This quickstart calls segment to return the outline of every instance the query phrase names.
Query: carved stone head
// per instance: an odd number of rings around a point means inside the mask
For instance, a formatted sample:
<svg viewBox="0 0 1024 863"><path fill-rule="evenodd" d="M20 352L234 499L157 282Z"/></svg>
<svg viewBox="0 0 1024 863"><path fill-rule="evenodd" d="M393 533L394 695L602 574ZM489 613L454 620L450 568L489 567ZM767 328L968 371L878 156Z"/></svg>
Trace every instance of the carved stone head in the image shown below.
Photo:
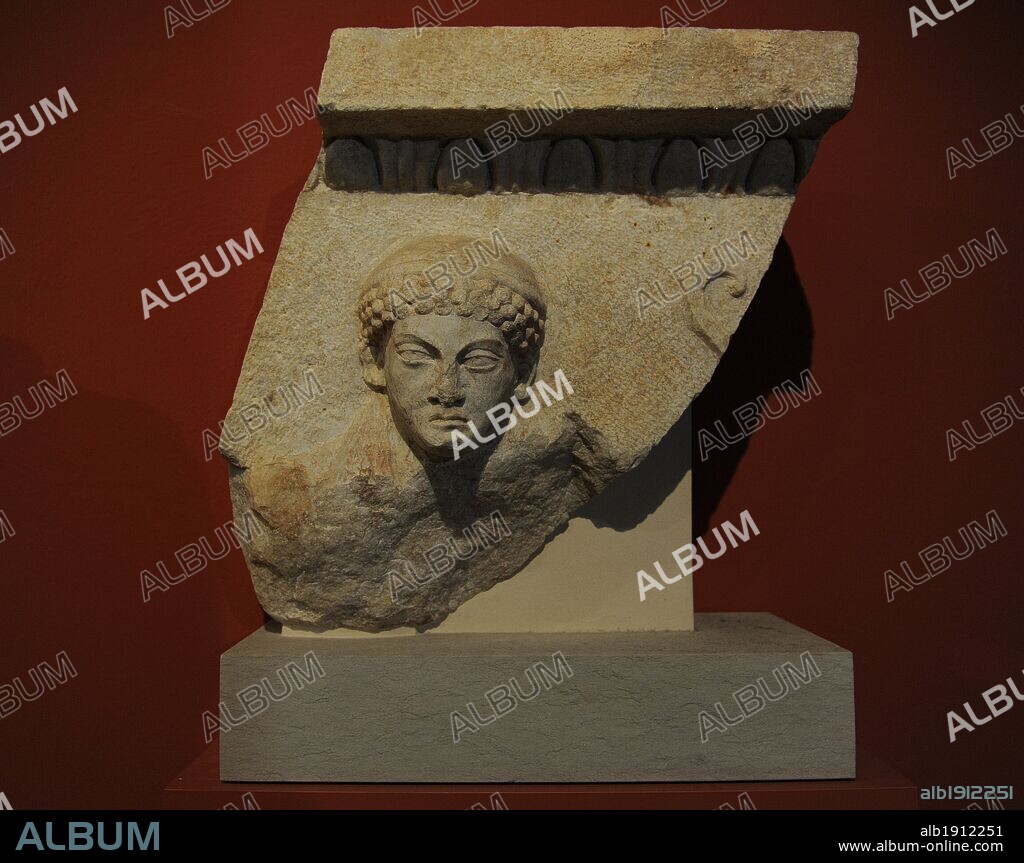
<svg viewBox="0 0 1024 863"><path fill-rule="evenodd" d="M417 456L440 462L454 458L453 431L472 438L472 428L487 436L491 425L487 411L515 396L520 403L526 400L526 388L534 380L547 310L536 276L524 261L500 248L497 237L492 245L466 237L434 236L407 243L384 258L367 277L360 292L361 356L364 380L374 390L386 392L394 423Z"/></svg>

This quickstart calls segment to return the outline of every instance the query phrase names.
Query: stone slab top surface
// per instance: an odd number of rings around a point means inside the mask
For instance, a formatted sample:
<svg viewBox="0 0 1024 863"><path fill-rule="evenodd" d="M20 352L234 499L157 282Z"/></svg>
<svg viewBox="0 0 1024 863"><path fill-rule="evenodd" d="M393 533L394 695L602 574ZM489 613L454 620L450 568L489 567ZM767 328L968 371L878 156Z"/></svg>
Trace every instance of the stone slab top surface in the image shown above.
<svg viewBox="0 0 1024 863"><path fill-rule="evenodd" d="M310 649L318 655L386 658L444 656L550 655L560 651L569 656L596 655L614 655L618 656L700 654L728 655L735 654L798 654L806 650L819 655L849 652L835 644L768 613L705 613L696 615L695 632L666 631L597 633L435 634L428 633L391 638L349 639L285 636L265 628L260 629L229 650L232 659L278 655L297 656Z"/></svg>
<svg viewBox="0 0 1024 863"><path fill-rule="evenodd" d="M852 107L859 37L850 32L778 31L673 28L666 36L660 28L583 27L455 27L422 30L361 28L335 30L320 87L321 122L328 136L354 134L393 136L477 134L481 125L514 112L537 110L538 99L557 110L556 91L572 109L549 131L560 134L725 134L756 112L796 101L808 90L821 110L795 130L797 134L819 135Z"/></svg>

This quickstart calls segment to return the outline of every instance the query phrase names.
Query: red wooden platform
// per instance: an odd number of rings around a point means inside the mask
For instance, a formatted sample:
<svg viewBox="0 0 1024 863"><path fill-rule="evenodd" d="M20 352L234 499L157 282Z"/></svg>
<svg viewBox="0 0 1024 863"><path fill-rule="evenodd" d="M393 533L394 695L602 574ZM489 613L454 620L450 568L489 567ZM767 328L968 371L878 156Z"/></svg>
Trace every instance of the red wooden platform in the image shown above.
<svg viewBox="0 0 1024 863"><path fill-rule="evenodd" d="M500 794L500 803L507 809L715 809L727 804L738 810L745 804L760 809L918 809L919 788L869 753L859 749L856 780L703 783L488 784L222 783L219 778L218 741L213 742L165 788L165 806L172 809L218 809L230 804L244 810L243 796L249 793L260 809L470 809L476 804L493 809L492 795Z"/></svg>

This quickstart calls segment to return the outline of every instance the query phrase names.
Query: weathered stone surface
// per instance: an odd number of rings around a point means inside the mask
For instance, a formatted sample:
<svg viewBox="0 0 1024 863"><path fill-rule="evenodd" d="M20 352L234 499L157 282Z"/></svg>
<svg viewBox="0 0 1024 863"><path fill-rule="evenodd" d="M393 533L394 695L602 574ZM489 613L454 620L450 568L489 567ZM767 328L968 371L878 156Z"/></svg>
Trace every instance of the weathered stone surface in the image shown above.
<svg viewBox="0 0 1024 863"><path fill-rule="evenodd" d="M331 188L347 191L366 191L379 188L377 163L373 153L365 144L353 139L337 139L325 148L325 160L324 175Z"/></svg>
<svg viewBox="0 0 1024 863"><path fill-rule="evenodd" d="M364 150L349 148L361 167L346 174L333 160L348 152L331 142L295 206L249 348L228 422L278 388L313 371L324 393L286 416L222 440L237 514L254 511L263 530L244 548L260 601L273 618L294 627L321 630L342 626L367 631L436 625L469 598L514 575L568 522L570 514L646 456L705 386L771 260L793 199L786 182L791 163L771 144L766 157L735 147L695 193L692 148L682 145L658 161L659 144L620 141L622 114L632 114L638 131L670 141L727 135L718 120L791 98L808 85L825 108L803 132L820 135L827 112L846 110L852 95L856 40L848 34L681 32L655 42L649 31L583 30L577 45L561 31L458 28L420 43L407 31L349 31L334 38L322 89L324 132L372 141L379 191L344 191L372 177ZM492 115L549 95L553 63L586 97L586 109L571 112L579 140L529 141L458 171L451 150ZM485 411L514 399L535 413L484 445L453 458L452 433L494 433ZM452 52L455 82L399 73L441 50ZM572 390L546 406L534 398L541 381L555 388L559 372ZM796 180L804 174L814 147L792 144ZM476 84L464 79L462 64L487 66ZM728 67L730 83L694 89ZM430 560L438 567L410 576L408 562ZM424 167L439 149L434 193ZM525 189L543 170L545 190ZM376 87L362 90L369 69Z"/></svg>
<svg viewBox="0 0 1024 863"><path fill-rule="evenodd" d="M596 184L596 168L592 151L586 142L581 139L569 139L555 142L548 157L545 170L545 189L552 192L581 191L593 188Z"/></svg>
<svg viewBox="0 0 1024 863"><path fill-rule="evenodd" d="M516 192L523 191L538 192L543 190L543 171L552 143L546 139L534 140L526 139L519 142L515 146L497 153L492 160L494 184L494 190L498 192Z"/></svg>
<svg viewBox="0 0 1024 863"><path fill-rule="evenodd" d="M302 380L306 369L314 369L326 395L223 451L238 469L231 476L236 512L254 510L269 529L246 547L260 600L275 618L292 624L372 629L435 623L470 596L515 573L567 520L569 514L620 473L638 463L679 417L710 378L726 342L755 293L792 203L790 197L678 198L659 206L637 196L546 195L464 196L337 193L321 186L302 194L287 230L236 394L236 407L252 403L279 384ZM364 279L387 253L406 244L412 225L420 237L470 237L503 254L491 233L497 230L513 255L529 263L543 285L548 309L536 378L553 385L555 371L562 370L575 392L507 432L488 461L431 462L418 459L391 420L387 395L367 388L359 363L358 301ZM460 564L457 578L440 577L392 602L387 572L452 536L466 549L462 530L498 509L514 535ZM702 290L639 316L636 289L680 291L669 271L687 261L703 260L712 274L719 270L718 258L707 254L709 244L735 239L746 230L759 252L734 261L726 272L746 289L739 297L717 289L723 277ZM476 250L452 258L451 268L469 269ZM440 242L433 262L449 263Z"/></svg>
<svg viewBox="0 0 1024 863"><path fill-rule="evenodd" d="M551 110L558 108L554 94L559 90L574 110L554 122L545 132L560 135L602 134L613 137L725 136L755 113L798 100L806 88L823 110L793 129L794 135L818 137L849 110L853 99L858 38L854 33L673 28L666 35L660 28L428 27L417 38L412 30L363 28L335 30L320 87L321 121L329 138L351 135L379 135L387 138L476 136L492 123L508 119L509 113L536 113L541 98Z"/></svg>
<svg viewBox="0 0 1024 863"><path fill-rule="evenodd" d="M666 591L649 590L639 603L639 586L632 574L659 549L669 567L669 552L692 541L692 411L688 411L636 468L618 477L607 489L574 514L565 530L550 538L540 551L516 575L469 599L431 631L431 635L460 633L481 634L596 632L693 631L693 578L675 580ZM412 628L399 628L378 634L341 627L316 633L320 637L376 639L414 633ZM283 626L283 634L309 637L310 631ZM642 568L654 574L655 568L648 564Z"/></svg>
<svg viewBox="0 0 1024 863"><path fill-rule="evenodd" d="M461 782L704 781L848 778L855 775L853 660L849 651L768 614L700 614L695 632L485 635L419 635L357 639L284 637L261 629L225 653L221 661L221 699L240 724L221 734L221 778L228 781ZM237 693L258 686L263 679L279 694L292 688L291 694L248 719ZM733 692L754 686L766 706L743 720ZM307 671L312 682L289 688L286 668L307 669L310 650L323 672ZM700 713L716 717L718 702L734 724L715 729L707 719L702 743ZM498 716L484 695L504 685L516 701L497 700ZM454 711L473 722L469 702L480 720L475 731L451 717ZM769 702L760 695L759 678L776 698Z"/></svg>
<svg viewBox="0 0 1024 863"><path fill-rule="evenodd" d="M757 194L781 194L790 193L794 190L796 175L796 160L792 144L787 139L774 139L766 144L758 153L747 177L747 187L750 192Z"/></svg>
<svg viewBox="0 0 1024 863"><path fill-rule="evenodd" d="M669 142L662 153L655 169L654 184L658 194L695 194L703 189L698 145L691 140L675 140Z"/></svg>
<svg viewBox="0 0 1024 863"><path fill-rule="evenodd" d="M479 153L479 145L472 139L460 139L447 144L442 152L437 171L436 186L439 191L463 194L480 194L490 189L490 177L489 162L482 160L454 163L452 153L471 154Z"/></svg>

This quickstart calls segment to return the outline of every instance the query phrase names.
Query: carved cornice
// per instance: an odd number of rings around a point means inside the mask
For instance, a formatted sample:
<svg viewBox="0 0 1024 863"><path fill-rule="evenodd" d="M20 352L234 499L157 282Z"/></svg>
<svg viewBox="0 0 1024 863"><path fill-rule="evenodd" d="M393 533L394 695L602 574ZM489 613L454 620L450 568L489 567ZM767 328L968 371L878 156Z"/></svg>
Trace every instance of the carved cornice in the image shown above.
<svg viewBox="0 0 1024 863"><path fill-rule="evenodd" d="M727 138L617 139L593 137L522 140L500 152L489 149L486 139L406 140L339 138L326 145L322 179L328 187L339 191L434 192L468 195L495 193L609 193L657 196L682 196L702 194L792 195L810 167L818 146L818 138L774 138L755 148L745 147L739 140Z"/></svg>

